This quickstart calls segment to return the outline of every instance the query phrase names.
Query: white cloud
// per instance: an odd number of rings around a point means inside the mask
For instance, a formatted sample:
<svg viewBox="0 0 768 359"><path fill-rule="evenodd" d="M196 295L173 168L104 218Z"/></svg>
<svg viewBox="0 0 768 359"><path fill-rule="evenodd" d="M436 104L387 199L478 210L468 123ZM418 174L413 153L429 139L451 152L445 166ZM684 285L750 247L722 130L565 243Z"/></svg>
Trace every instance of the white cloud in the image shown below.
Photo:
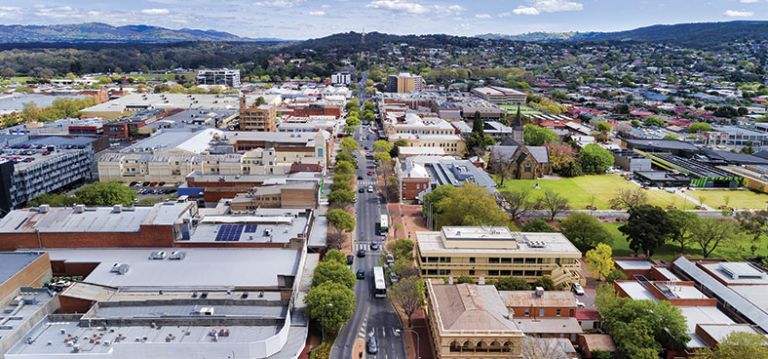
<svg viewBox="0 0 768 359"><path fill-rule="evenodd" d="M583 4L574 1L562 0L529 0L530 5L526 6L520 6L512 11L515 15L532 15L530 16L538 15L542 13L548 13L572 11L579 11L583 10Z"/></svg>
<svg viewBox="0 0 768 359"><path fill-rule="evenodd" d="M309 14L311 16L324 16L326 15L325 11L319 10L317 11L310 11Z"/></svg>
<svg viewBox="0 0 768 359"><path fill-rule="evenodd" d="M271 8L290 8L304 2L306 0L271 0L267 1L258 1L254 3L254 5Z"/></svg>
<svg viewBox="0 0 768 359"><path fill-rule="evenodd" d="M171 12L167 9L163 8L150 8L146 9L142 9L140 13L147 15L166 15L170 13Z"/></svg>
<svg viewBox="0 0 768 359"><path fill-rule="evenodd" d="M417 2L405 0L374 0L366 6L369 8L387 10L397 12L402 12L412 14L424 14L428 12L434 12L444 14L455 14L465 10L462 6L454 4L455 5L424 5Z"/></svg>
<svg viewBox="0 0 768 359"><path fill-rule="evenodd" d="M741 3L746 4L751 4L759 2L759 0L740 0Z"/></svg>
<svg viewBox="0 0 768 359"><path fill-rule="evenodd" d="M754 13L750 11L749 11L728 10L723 14L727 17L738 18L747 18L751 17L755 14Z"/></svg>
<svg viewBox="0 0 768 359"><path fill-rule="evenodd" d="M476 14L474 17L477 19L491 19L493 16L489 14Z"/></svg>
<svg viewBox="0 0 768 359"><path fill-rule="evenodd" d="M513 13L517 15L539 15L540 11L537 9L533 7L525 7L521 6L513 10Z"/></svg>

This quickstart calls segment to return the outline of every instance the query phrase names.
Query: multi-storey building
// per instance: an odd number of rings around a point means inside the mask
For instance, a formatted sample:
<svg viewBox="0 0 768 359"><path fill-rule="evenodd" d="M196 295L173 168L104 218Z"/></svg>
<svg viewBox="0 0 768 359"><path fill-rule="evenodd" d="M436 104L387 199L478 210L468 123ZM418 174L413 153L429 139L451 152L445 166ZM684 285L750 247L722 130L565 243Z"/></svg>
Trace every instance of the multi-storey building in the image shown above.
<svg viewBox="0 0 768 359"><path fill-rule="evenodd" d="M473 89L472 93L494 104L525 104L527 98L527 94L523 92L512 89L493 86L495 87L481 87Z"/></svg>
<svg viewBox="0 0 768 359"><path fill-rule="evenodd" d="M386 83L386 91L396 93L409 93L422 91L426 87L426 83L422 76L408 73L401 73L396 75L388 75Z"/></svg>
<svg viewBox="0 0 768 359"><path fill-rule="evenodd" d="M331 83L335 85L348 85L352 83L352 78L350 73L348 72L338 72L331 75Z"/></svg>
<svg viewBox="0 0 768 359"><path fill-rule="evenodd" d="M236 70L223 68L224 69L213 69L199 70L197 74L196 81L197 85L222 85L234 88L239 88L241 85L241 77L240 70Z"/></svg>
<svg viewBox="0 0 768 359"><path fill-rule="evenodd" d="M446 227L437 232L417 232L417 259L422 276L427 278L446 279L467 276L479 282L510 276L517 277L533 282L544 276L550 276L557 287L565 287L574 282L582 281L579 260L581 253L566 237L559 233L524 233L512 232L504 227Z"/></svg>
<svg viewBox="0 0 768 359"><path fill-rule="evenodd" d="M240 104L240 118L239 122L241 130L252 131L274 132L277 128L277 109L274 105L263 103L257 100L249 104L245 97L241 97Z"/></svg>

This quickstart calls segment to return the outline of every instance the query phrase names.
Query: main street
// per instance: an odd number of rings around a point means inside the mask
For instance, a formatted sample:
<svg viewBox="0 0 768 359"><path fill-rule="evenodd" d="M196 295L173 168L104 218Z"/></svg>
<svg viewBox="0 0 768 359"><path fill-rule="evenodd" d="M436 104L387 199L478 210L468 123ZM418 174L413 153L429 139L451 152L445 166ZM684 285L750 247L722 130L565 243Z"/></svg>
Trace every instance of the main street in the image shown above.
<svg viewBox="0 0 768 359"><path fill-rule="evenodd" d="M357 175L363 178L358 181L358 186L366 189L363 193L357 193L356 210L356 239L352 246L355 256L359 249L365 250L366 256L362 258L356 257L353 266L353 272L362 269L366 271L366 280L358 280L355 288L356 298L356 310L353 316L341 330L332 349L330 357L334 359L343 359L358 358L361 350L366 351L364 346L355 351L355 341L366 342L371 334L376 336L378 347L378 355L363 354L368 358L406 359L402 336L394 334L402 331L401 323L388 299L374 297L372 292L373 280L372 268L378 264L383 251L383 237L377 236L375 230L381 214L386 213L386 205L381 202L376 182L374 162L359 154ZM376 138L368 126L360 126L354 135L362 149L368 147L366 154L371 154L372 144ZM375 241L381 243L381 249L374 251L370 249L370 244ZM373 193L366 191L369 185L374 189ZM368 172L374 172L372 176L368 176Z"/></svg>

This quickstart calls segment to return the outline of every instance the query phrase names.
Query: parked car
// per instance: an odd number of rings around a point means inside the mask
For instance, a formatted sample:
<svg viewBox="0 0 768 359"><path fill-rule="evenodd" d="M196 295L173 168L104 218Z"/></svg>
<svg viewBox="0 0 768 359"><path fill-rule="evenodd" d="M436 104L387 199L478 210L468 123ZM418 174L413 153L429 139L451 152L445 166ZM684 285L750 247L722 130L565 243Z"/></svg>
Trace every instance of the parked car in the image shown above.
<svg viewBox="0 0 768 359"><path fill-rule="evenodd" d="M368 171L367 174L368 176L372 176L373 175L373 171Z"/></svg>
<svg viewBox="0 0 768 359"><path fill-rule="evenodd" d="M395 283L399 281L399 276L395 273L390 273L390 281L391 283Z"/></svg>
<svg viewBox="0 0 768 359"><path fill-rule="evenodd" d="M369 193L373 193L374 191L372 184L371 186L370 184L367 188L367 192Z"/></svg>
<svg viewBox="0 0 768 359"><path fill-rule="evenodd" d="M387 265L391 266L394 262L395 261L393 255L388 253L386 261Z"/></svg>
<svg viewBox="0 0 768 359"><path fill-rule="evenodd" d="M363 176L357 176L357 180L362 180L363 178Z"/></svg>
<svg viewBox="0 0 768 359"><path fill-rule="evenodd" d="M580 296L585 294L585 292L583 288L580 284L576 283L574 283L572 288L575 294Z"/></svg>
<svg viewBox="0 0 768 359"><path fill-rule="evenodd" d="M364 270L361 269L356 272L356 278L360 280L365 279L365 270Z"/></svg>
<svg viewBox="0 0 768 359"><path fill-rule="evenodd" d="M363 249L361 249L357 251L357 257L361 258L366 256L365 250Z"/></svg>
<svg viewBox="0 0 768 359"><path fill-rule="evenodd" d="M378 250L379 250L380 246L378 242L373 242L372 244L371 242L370 249L375 251Z"/></svg>
<svg viewBox="0 0 768 359"><path fill-rule="evenodd" d="M363 193L365 192L365 188L361 187L358 189L358 193Z"/></svg>
<svg viewBox="0 0 768 359"><path fill-rule="evenodd" d="M372 336L368 339L367 344L367 350L368 354L377 354L378 352L378 347L377 343L376 338L375 336Z"/></svg>
<svg viewBox="0 0 768 359"><path fill-rule="evenodd" d="M354 256L350 255L347 255L347 263L348 265L352 265L354 261Z"/></svg>

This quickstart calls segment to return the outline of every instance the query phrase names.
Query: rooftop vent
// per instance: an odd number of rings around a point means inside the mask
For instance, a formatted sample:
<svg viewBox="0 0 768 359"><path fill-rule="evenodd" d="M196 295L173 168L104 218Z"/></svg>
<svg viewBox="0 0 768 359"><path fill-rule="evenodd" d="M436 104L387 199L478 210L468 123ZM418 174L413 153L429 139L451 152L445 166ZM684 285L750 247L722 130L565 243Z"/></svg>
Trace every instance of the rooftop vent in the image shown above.
<svg viewBox="0 0 768 359"><path fill-rule="evenodd" d="M115 273L122 275L127 273L129 270L129 266L128 264L114 263L112 269L111 267L110 272Z"/></svg>
<svg viewBox="0 0 768 359"><path fill-rule="evenodd" d="M113 206L113 213L121 213L123 209L123 206L119 204Z"/></svg>
<svg viewBox="0 0 768 359"><path fill-rule="evenodd" d="M184 252L176 251L172 251L168 257L169 260L181 260L185 258L186 253Z"/></svg>
<svg viewBox="0 0 768 359"><path fill-rule="evenodd" d="M80 204L76 204L73 208L74 213L84 213L85 211L85 205Z"/></svg>
<svg viewBox="0 0 768 359"><path fill-rule="evenodd" d="M38 207L38 212L41 213L47 213L49 211L50 207L51 206L47 204L43 204Z"/></svg>
<svg viewBox="0 0 768 359"><path fill-rule="evenodd" d="M544 294L544 288L539 286L538 285L535 289L535 295L538 297L542 297Z"/></svg>
<svg viewBox="0 0 768 359"><path fill-rule="evenodd" d="M166 252L162 251L154 251L150 253L149 259L154 260L161 260L165 258L166 256Z"/></svg>

